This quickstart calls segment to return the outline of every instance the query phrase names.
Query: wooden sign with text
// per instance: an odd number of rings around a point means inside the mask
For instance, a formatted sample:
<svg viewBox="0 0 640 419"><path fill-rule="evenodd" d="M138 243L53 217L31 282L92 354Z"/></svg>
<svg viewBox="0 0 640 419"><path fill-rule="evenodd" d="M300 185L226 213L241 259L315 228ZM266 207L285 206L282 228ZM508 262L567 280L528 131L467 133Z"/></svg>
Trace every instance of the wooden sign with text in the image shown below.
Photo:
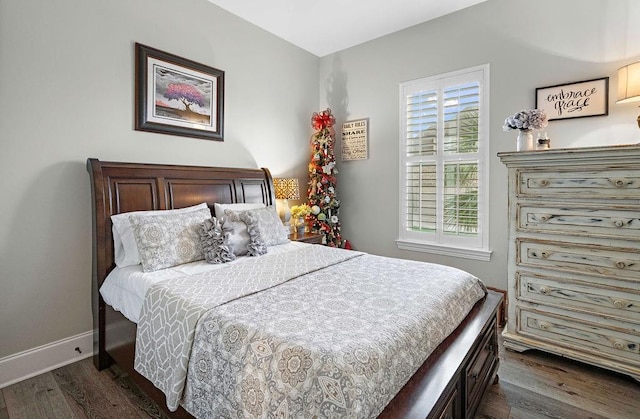
<svg viewBox="0 0 640 419"><path fill-rule="evenodd" d="M549 121L572 118L608 115L608 85L609 77L598 79L540 88L536 88L536 108L544 110L546 113Z"/></svg>
<svg viewBox="0 0 640 419"><path fill-rule="evenodd" d="M368 118L367 118L357 120L344 122L342 126L342 161L353 160L360 160L368 158Z"/></svg>

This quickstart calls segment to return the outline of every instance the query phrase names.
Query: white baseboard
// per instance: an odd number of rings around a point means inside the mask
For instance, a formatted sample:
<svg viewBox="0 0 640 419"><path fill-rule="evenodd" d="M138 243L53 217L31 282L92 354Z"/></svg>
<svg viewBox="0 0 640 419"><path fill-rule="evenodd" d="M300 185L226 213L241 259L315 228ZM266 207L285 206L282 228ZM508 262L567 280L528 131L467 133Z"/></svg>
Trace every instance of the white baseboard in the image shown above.
<svg viewBox="0 0 640 419"><path fill-rule="evenodd" d="M89 331L84 333L73 336L34 348L6 357L0 359L0 389L24 380L50 371L55 369L86 358L93 355L93 331Z"/></svg>

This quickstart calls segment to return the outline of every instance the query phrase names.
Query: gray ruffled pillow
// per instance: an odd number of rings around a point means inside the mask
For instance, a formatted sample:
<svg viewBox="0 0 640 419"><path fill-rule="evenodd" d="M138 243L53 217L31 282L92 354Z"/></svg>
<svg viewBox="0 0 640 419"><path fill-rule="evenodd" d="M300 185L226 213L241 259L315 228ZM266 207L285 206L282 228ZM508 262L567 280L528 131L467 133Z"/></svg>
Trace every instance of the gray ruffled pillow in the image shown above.
<svg viewBox="0 0 640 419"><path fill-rule="evenodd" d="M259 229L259 218L250 211L244 211L239 214L240 220L246 224L248 233L250 238L250 242L247 246L247 251L250 256L259 256L267 253L267 247Z"/></svg>
<svg viewBox="0 0 640 419"><path fill-rule="evenodd" d="M205 259L208 263L217 264L230 262L236 259L232 246L229 243L229 238L233 231L233 227L230 222L223 218L219 219L213 217L206 220L199 226L198 231Z"/></svg>
<svg viewBox="0 0 640 419"><path fill-rule="evenodd" d="M288 236L289 234L288 229L284 227L280 219L274 206L269 206L262 208L237 212L226 209L225 213L232 221L236 217L248 224L243 217L250 215L252 219L257 219L257 231L267 247L289 242Z"/></svg>

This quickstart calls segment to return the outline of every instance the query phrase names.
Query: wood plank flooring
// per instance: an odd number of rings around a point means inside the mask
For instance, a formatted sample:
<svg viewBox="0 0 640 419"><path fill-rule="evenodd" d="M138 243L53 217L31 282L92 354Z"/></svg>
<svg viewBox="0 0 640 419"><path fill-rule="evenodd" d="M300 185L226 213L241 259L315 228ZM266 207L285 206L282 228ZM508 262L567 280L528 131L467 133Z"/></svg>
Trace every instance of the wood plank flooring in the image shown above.
<svg viewBox="0 0 640 419"><path fill-rule="evenodd" d="M501 365L499 371L499 383L491 386L480 407L476 418L487 419L580 418L635 419L640 418L640 383L629 377L537 351L519 353L501 350ZM116 365L100 372L94 368L89 358L10 386L0 390L0 419L83 418L165 418L156 405L140 392L124 373Z"/></svg>
<svg viewBox="0 0 640 419"><path fill-rule="evenodd" d="M500 344L500 354L499 383L489 388L475 418L492 419L514 418L519 419L539 418L596 419L640 419L640 383L631 377L539 351L527 351L520 353L507 350Z"/></svg>

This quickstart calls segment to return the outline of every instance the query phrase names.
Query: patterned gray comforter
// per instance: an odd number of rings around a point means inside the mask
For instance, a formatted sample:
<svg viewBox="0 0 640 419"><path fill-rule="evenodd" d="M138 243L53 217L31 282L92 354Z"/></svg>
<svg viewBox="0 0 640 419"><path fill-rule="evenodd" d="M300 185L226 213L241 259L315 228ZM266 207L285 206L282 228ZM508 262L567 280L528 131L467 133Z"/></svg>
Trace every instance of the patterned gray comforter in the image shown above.
<svg viewBox="0 0 640 419"><path fill-rule="evenodd" d="M167 406L173 410L180 403L197 418L212 417L244 418L249 417L338 417L369 418L378 415L428 356L456 327L485 293L483 284L470 274L445 266L381 257L322 246L308 246L292 252L258 257L205 274L164 282L149 290L138 327L135 367L167 395Z"/></svg>

